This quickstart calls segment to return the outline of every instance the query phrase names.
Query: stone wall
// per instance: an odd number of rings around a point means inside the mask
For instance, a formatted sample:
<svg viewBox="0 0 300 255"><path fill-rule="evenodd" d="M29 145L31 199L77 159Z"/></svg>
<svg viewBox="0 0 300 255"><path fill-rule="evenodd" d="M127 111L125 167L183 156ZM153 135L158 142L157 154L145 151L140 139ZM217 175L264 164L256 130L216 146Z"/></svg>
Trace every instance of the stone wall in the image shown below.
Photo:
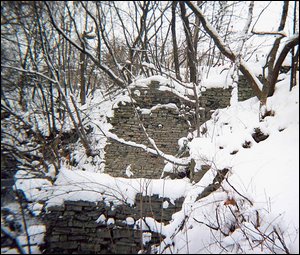
<svg viewBox="0 0 300 255"><path fill-rule="evenodd" d="M45 254L94 254L98 253L105 254L136 254L139 250L143 249L147 250L151 245L160 243L162 237L154 231L144 230L134 228L136 221L144 217L153 217L156 221L166 223L171 220L172 214L180 210L183 202L183 198L176 200L173 205L168 198L163 198L156 195L149 197L145 197L137 194L134 207L124 204L117 206L107 205L103 202L96 203L84 201L65 201L64 205L57 207L57 206L48 208L48 213L44 215L47 230L45 244ZM143 245L142 238L143 233L151 233L151 241ZM105 216L106 220L102 221L96 222L100 215ZM168 202L168 208L164 209L162 204ZM133 218L128 222L128 217Z"/></svg>
<svg viewBox="0 0 300 255"><path fill-rule="evenodd" d="M238 101L243 101L250 98L255 96L255 95L251 87L248 83L248 82L243 75L239 75L238 84Z"/></svg>
<svg viewBox="0 0 300 255"><path fill-rule="evenodd" d="M200 102L200 106L204 108L205 109L205 113L203 118L201 122L203 123L204 122L211 118L212 111L220 108L224 108L230 105L230 101L231 97L232 87L230 87L226 89L220 88L214 88L206 89L205 91L201 92Z"/></svg>
<svg viewBox="0 0 300 255"><path fill-rule="evenodd" d="M158 90L159 82L152 81L148 88L141 87L132 89L132 96L135 101L135 107L137 107L139 117L151 138L155 140L157 147L164 152L169 154L176 155L178 148L178 139L187 135L189 130L192 130L187 120L191 120L192 116L187 109L191 110L191 102L180 98L170 91L162 91ZM124 174L126 169L130 164L134 177L155 178L160 178L164 164L164 160L155 155L150 154L141 149L122 144L110 139L105 148L105 172L115 176L128 177ZM113 127L111 132L128 141L132 141L153 148L147 138L141 127L133 106L131 103L120 102L114 112L114 117L109 120ZM181 109L184 105L184 116Z"/></svg>
<svg viewBox="0 0 300 255"><path fill-rule="evenodd" d="M194 104L182 97L177 96L173 91L160 91L160 84L156 81L152 81L148 87L138 87L131 90L132 97L135 101L135 106L138 110L140 118L150 137L155 141L158 148L166 154L176 155L178 151L178 139L187 136L189 132L195 130L195 113ZM110 139L105 148L105 172L115 176L127 177L125 174L127 166L130 166L135 178L141 177L148 178L160 178L163 169L165 165L164 160L158 156L147 153L142 149L122 144ZM113 125L111 132L128 141L133 141L147 146L152 147L140 126L133 107L131 103L120 102L114 112L114 117L108 121ZM200 99L200 106L205 109L201 113L200 120L201 124L210 118L212 110L225 107L230 104L230 100L232 88L225 89L221 88L212 88L202 92Z"/></svg>

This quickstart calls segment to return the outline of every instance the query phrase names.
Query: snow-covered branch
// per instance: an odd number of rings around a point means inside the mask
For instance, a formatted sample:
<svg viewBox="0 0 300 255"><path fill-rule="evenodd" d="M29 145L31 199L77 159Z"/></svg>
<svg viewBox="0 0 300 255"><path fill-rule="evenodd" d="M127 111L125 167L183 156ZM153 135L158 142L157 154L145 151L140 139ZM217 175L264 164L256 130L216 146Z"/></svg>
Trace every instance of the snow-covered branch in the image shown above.
<svg viewBox="0 0 300 255"><path fill-rule="evenodd" d="M247 35L249 30L250 25L251 25L253 13L254 1L251 1L249 5L248 11L248 15L247 20L243 29L241 33L241 39L239 44L238 51L238 52L241 57L241 52L246 41L248 37Z"/></svg>
<svg viewBox="0 0 300 255"><path fill-rule="evenodd" d="M281 37L285 37L287 36L285 32L286 31L252 31L253 34L258 35L272 35L270 36L279 35Z"/></svg>
<svg viewBox="0 0 300 255"><path fill-rule="evenodd" d="M184 83L171 75L166 72L162 70L159 70L160 72L170 78L178 83L184 87L188 89L193 89L193 87L188 85L189 84ZM158 71L156 67L152 63L142 62L142 66L150 69L156 71Z"/></svg>
<svg viewBox="0 0 300 255"><path fill-rule="evenodd" d="M222 53L224 55L229 58L232 62L236 62L237 60L237 54L232 51L225 43L216 30L205 17L199 7L194 4L194 3L190 1L186 1L186 4L191 8L194 13L200 20L205 30L211 37L214 41L216 45ZM240 70L244 75L250 82L250 84L255 93L255 94L259 99L261 96L261 89L263 86L259 80L254 78L255 76L251 70L245 65L245 62L241 61L239 68Z"/></svg>

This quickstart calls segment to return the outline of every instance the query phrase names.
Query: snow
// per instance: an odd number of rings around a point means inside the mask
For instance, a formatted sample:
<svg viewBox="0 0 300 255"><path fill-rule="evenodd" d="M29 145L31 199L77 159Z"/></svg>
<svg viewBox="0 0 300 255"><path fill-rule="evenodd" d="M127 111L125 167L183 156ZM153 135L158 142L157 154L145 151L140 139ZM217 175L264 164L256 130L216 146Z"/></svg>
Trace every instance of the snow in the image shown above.
<svg viewBox="0 0 300 255"><path fill-rule="evenodd" d="M114 225L115 223L115 222L114 218L108 218L107 223L107 225Z"/></svg>
<svg viewBox="0 0 300 255"><path fill-rule="evenodd" d="M202 75L201 80L201 87L202 85L201 91L205 91L206 89L213 88L227 88L233 84L233 80L232 78L234 74L234 72L233 68L229 65L224 65L226 66L219 66L208 68L210 69L206 71L207 67L202 67L203 70L205 70L205 75Z"/></svg>
<svg viewBox="0 0 300 255"><path fill-rule="evenodd" d="M15 175L16 180L15 185L16 190L22 190L24 193L27 200L28 201L43 201L46 199L47 195L47 189L52 186L51 182L45 179L41 178L34 178L36 177L23 170L19 170Z"/></svg>
<svg viewBox="0 0 300 255"><path fill-rule="evenodd" d="M40 250L39 246L44 243L44 236L46 232L46 228L45 225L32 225L27 228L27 229L30 240L31 248L30 246L31 254L42 254L41 250ZM28 251L27 238L27 236L25 235L21 235L17 237L17 239L21 245L23 245L27 248L24 250ZM30 254L29 251L28 254Z"/></svg>
<svg viewBox="0 0 300 255"><path fill-rule="evenodd" d="M150 231L157 232L164 234L165 232L165 227L164 223L161 223L157 221L151 217L145 217L142 219L140 219L136 221L134 228L135 229L146 231Z"/></svg>
<svg viewBox="0 0 300 255"><path fill-rule="evenodd" d="M164 201L162 206L164 209L168 208L169 204L169 202L168 201Z"/></svg>
<svg viewBox="0 0 300 255"><path fill-rule="evenodd" d="M96 223L106 223L106 218L104 214L101 214L97 220L96 219Z"/></svg>
<svg viewBox="0 0 300 255"><path fill-rule="evenodd" d="M178 142L179 148L182 148L188 144L188 139L185 137L181 137L183 138L178 139Z"/></svg>
<svg viewBox="0 0 300 255"><path fill-rule="evenodd" d="M175 200L185 195L186 192L191 185L188 180L184 179L180 180L156 180L140 178L134 179L120 178L122 177L115 178L107 174L101 173L95 173L87 171L75 170L70 170L62 167L52 188L49 188L48 193L47 208L54 206L58 206L63 204L65 200L78 201L83 200L85 201L96 202L104 200L107 203L112 202L117 205L125 202L131 205L134 204L136 193L143 193L143 195L150 195L157 194L161 197L168 197Z"/></svg>
<svg viewBox="0 0 300 255"><path fill-rule="evenodd" d="M151 241L152 234L150 233L152 232L143 232L142 237L143 244L145 245L149 242Z"/></svg>
<svg viewBox="0 0 300 255"><path fill-rule="evenodd" d="M131 171L131 164L126 167L126 172L125 172L128 178L129 177L133 176L133 173Z"/></svg>
<svg viewBox="0 0 300 255"><path fill-rule="evenodd" d="M131 217L127 217L125 221L127 225L134 225L135 224L135 220Z"/></svg>
<svg viewBox="0 0 300 255"><path fill-rule="evenodd" d="M34 216L36 216L40 215L43 208L43 204L39 203L32 203L28 205L28 209L31 211Z"/></svg>
<svg viewBox="0 0 300 255"><path fill-rule="evenodd" d="M142 93L138 90L134 90L134 92L133 92L136 96L140 96L141 94Z"/></svg>
<svg viewBox="0 0 300 255"><path fill-rule="evenodd" d="M19 254L19 251L15 248L12 249L4 248L2 249L1 250L1 254Z"/></svg>
<svg viewBox="0 0 300 255"><path fill-rule="evenodd" d="M127 102L129 103L133 101L130 100L132 100L129 95L125 94L126 95L121 95L119 96L114 100L112 109L116 109L120 106L117 105L121 102L124 106ZM106 116L113 116L113 113L110 114ZM134 103L135 101L133 100Z"/></svg>
<svg viewBox="0 0 300 255"><path fill-rule="evenodd" d="M173 172L173 164L169 162L164 166L163 172Z"/></svg>
<svg viewBox="0 0 300 255"><path fill-rule="evenodd" d="M276 241L277 246L273 246L269 239L263 247L256 246L258 241L263 239L261 232L276 239L275 231L281 235L291 254L299 252L299 184L299 85L289 91L289 74L281 74L282 81L277 83L274 95L268 99L265 109L274 113L260 121L260 103L256 97L240 102L236 101L226 108L216 110L208 121L199 128L208 131L199 137L193 136L183 137L178 140L179 147L183 147L186 142L190 150L190 157L196 161L195 171L201 171L202 164L212 166L198 183L191 183L188 178L175 180L163 179L156 180L141 178L133 178L130 164L124 170L128 178L113 177L100 171L95 171L99 166L91 166L102 160L104 154L95 159L84 156L84 150L73 152L76 158L82 158L78 166L70 168L67 164L63 164L53 184L48 180L37 178L22 170L16 173L16 188L23 190L27 199L32 202L28 208L36 215L40 214L43 206L38 201L46 201L46 210L51 210L51 206L59 206L68 200L112 203L116 206L123 203L134 205L136 194L150 195L157 194L161 197L168 198L171 204L180 197L185 197L181 210L173 215L170 224L162 224L149 217L135 221L131 216L124 221L136 229L161 233L167 238L155 248L164 253L222 253L271 253L270 246L277 254L284 251L282 245ZM113 98L112 102L95 99L88 102L83 110L89 112L92 125L103 132L94 142L98 148L104 148L106 137L111 137L125 144L142 148L153 153L158 152L139 144L119 138L109 131L111 127L105 116L113 116L113 110L120 102L125 103L131 101L126 93ZM229 168L227 179L218 190L200 199L197 198L216 176L216 170ZM136 81L134 86L146 86L153 80L158 80L171 90L169 80L160 76L155 76L150 78ZM150 109L138 109L144 114L149 114L155 110L163 108L179 109L174 104L155 105ZM210 87L209 80L213 81L220 73L222 66L210 71L209 78L202 81L202 86ZM270 136L265 140L257 143L252 136L256 128ZM114 224L114 218L107 219L102 213L95 222L105 224ZM224 71L224 76L220 76L219 86L224 88L231 83ZM163 172L174 172L174 165L167 161ZM55 175L55 168L51 165L48 172L51 178ZM171 155L164 155L169 159L184 162L188 159L177 159ZM166 199L162 204L163 209L168 209L169 203ZM149 241L150 237L145 234L144 242ZM235 201L235 204L226 204L226 201ZM248 64L249 69L259 72L260 66L256 71ZM259 227L255 224L259 220ZM245 147L246 142L249 146Z"/></svg>
<svg viewBox="0 0 300 255"><path fill-rule="evenodd" d="M192 88L192 85L187 83L185 84L180 84L179 82L172 80L174 79L164 77L160 75L154 75L152 76L147 78L143 78L137 79L130 84L129 87L130 89L137 88L149 88L149 86L154 80L154 82L158 82L159 84L158 90L163 91L169 91L173 93L184 100L189 101L194 101L187 97L187 95L194 95Z"/></svg>
<svg viewBox="0 0 300 255"><path fill-rule="evenodd" d="M280 235L290 253L299 254L299 79L293 90L289 92L289 82L290 74L280 74L274 95L268 99L265 109L274 112L274 116L267 116L260 122L260 103L256 97L237 103L236 68L231 62L224 65L212 67L200 66L199 81L195 92L200 95L210 88L234 88L229 107L216 110L208 121L200 127L207 128L207 132L199 137L189 135L190 158L181 159L116 136L111 131L109 120L119 106L134 102L125 88L118 94L107 97L97 88L92 97L87 97L87 103L79 108L85 128L90 125L93 130L90 142L100 155L88 158L83 147L78 141L71 149L73 158L79 164L72 166L65 161L60 162L62 166L57 173L53 164L48 164L47 179L41 178L21 169L15 175L16 183L14 189L23 191L25 197L29 202L27 209L35 216L41 215L46 200L46 211L53 206L62 205L66 200L77 201L83 200L93 202L104 201L109 205L112 201L115 207L122 203L134 204L136 194L151 195L156 194L165 198L162 207L166 210L178 198L185 197L181 210L173 215L170 224L162 224L149 217L137 220L127 216L125 223L137 229L161 233L166 237L161 244L156 247L159 253L286 253L276 234ZM211 167L199 182L191 183L188 179L174 180L165 179L155 180L134 177L129 164L124 170L126 176L130 178L113 177L104 173L104 149L108 137L124 144L140 148L155 155L160 154L170 161L166 162L163 172L174 172L174 166L171 162L186 163L192 158L196 161L195 172L201 171L201 166L207 165ZM276 36L260 37L254 36L245 42L244 53L239 48L236 54L234 44L240 45L241 39L248 35L241 34L239 40L228 47L229 43L217 36L218 40L228 52L244 58L237 64L242 64L250 73L261 89L262 85L257 78L261 74L266 58L266 48L270 48ZM191 83L182 83L161 75L156 75L146 78L138 76L128 88L134 88L134 95L141 96L143 90L148 88L152 81L159 82L158 90L172 92L182 99L190 101L194 94ZM47 120L41 110L43 108L39 102L33 102L35 115L29 111L23 112L17 104L14 96L10 94L12 107L26 122L31 123L44 135L48 135ZM293 30L286 26L284 31L276 31L280 15L274 15L271 8L267 8L253 28L256 32L269 31L286 35L282 42L290 42L289 32ZM27 228L30 238L32 253L41 253L39 247L43 242L45 226L34 224ZM201 199L197 198L207 186L211 184L218 170L228 168L229 173L218 190ZM30 143L20 146L4 137L2 142L10 145L20 152L34 149L38 145ZM149 109L139 109L142 114L150 114L154 111L164 108L179 111L175 104L158 104ZM257 143L252 136L256 128L270 136L265 140ZM96 222L100 224L115 224L114 219L101 214ZM101 63L100 68L114 77L121 86L124 82L114 74L111 68ZM58 127L65 131L73 129L73 124L68 117ZM279 11L282 7L282 2L270 2L255 2L255 6L276 5ZM24 133L15 130L11 133L22 141L27 139ZM151 232L143 232L143 244L151 241ZM18 235L18 241L27 249L26 235ZM43 77L57 84L55 80L33 70L27 72ZM32 166L38 171L44 171L38 161L33 161ZM0 253L7 254L19 253L16 249L4 249ZM157 69L153 63L142 62L143 67ZM185 137L178 140L178 144L181 149L187 141ZM262 8L254 8L254 19L258 17ZM70 96L79 96L70 94L67 98L72 112L74 108ZM217 35L214 27L207 23L210 31ZM289 54L283 64L291 64ZM245 56L256 60L251 62L245 61ZM70 41L75 47L81 48L75 41ZM12 215L8 215L6 220L14 219ZM195 4L191 3L199 12L201 11ZM225 204L233 200L237 204ZM88 50L89 55L93 58L93 52ZM13 68L17 71L25 71L20 68ZM244 22L235 25L243 27ZM13 211L20 211L11 205ZM3 99L0 104L6 105ZM287 18L292 20L292 14ZM16 124L16 130L21 127ZM276 240L274 245L272 239Z"/></svg>
<svg viewBox="0 0 300 255"><path fill-rule="evenodd" d="M166 104L158 104L154 106L149 109L143 108L140 109L142 115L143 114L150 114L154 111L156 111L160 109L171 109L177 112L179 112L179 110L177 106L175 106L177 105L173 103L170 103Z"/></svg>
<svg viewBox="0 0 300 255"><path fill-rule="evenodd" d="M266 117L263 121L259 121L259 102L255 97L243 102L239 102L227 108L217 110L209 121L205 123L208 132L201 137L193 139L189 144L191 156L196 162L196 169L200 170L203 164L212 165L212 170L207 172L199 183L191 184L187 179L177 180L157 180L113 178L108 175L62 169L57 179L48 205L59 202L58 197L62 200L72 199L96 201L103 198L110 199L124 200L132 204L136 193L146 187L147 193L168 197L172 201L181 196L186 197L181 211L174 214L171 223L167 225L156 222L152 217L147 217L143 220L126 219L127 224L135 224L135 228L162 233L166 236L165 241L157 248L167 253L202 253L207 251L220 253L224 246L227 252L241 252L261 253L260 247L249 245L244 233L255 242L263 237L258 231L271 235L274 229L282 234L289 250L296 253L300 250L297 246L299 225L299 201L298 197L299 181L299 87L295 87L290 93L288 90L288 78L277 84L275 94L267 101L267 109L274 111L276 115ZM197 197L215 176L215 169L230 168L228 183L224 182L221 189L197 201ZM235 221L235 205L225 205L225 200L234 199L239 207L239 214L248 219L244 222L239 222L239 227L234 229L228 236L223 236L219 230L210 230L209 226L216 227L215 211L219 212L220 217L219 221L220 229L226 233L230 232L230 224ZM252 136L255 128L259 128L269 135L268 139L259 143L255 142ZM103 197L84 193L84 187L101 193ZM260 225L257 229L252 223L256 221L256 211L259 216ZM169 162L163 171L171 171L173 165ZM112 191L118 187L118 192L105 193L108 187ZM278 247L272 247L277 252L283 252L279 243ZM249 148L242 147L245 141L251 142ZM213 242L214 236L218 236L220 245ZM168 202L164 201L163 208L168 208ZM179 226L184 222L184 228L178 231ZM169 249L164 249L166 245L173 243ZM179 139L179 145L183 144L184 139ZM270 252L266 245L263 251ZM76 197L71 194L76 190ZM101 185L107 187L100 190ZM233 186L239 193L234 191ZM230 153L237 151L234 155Z"/></svg>

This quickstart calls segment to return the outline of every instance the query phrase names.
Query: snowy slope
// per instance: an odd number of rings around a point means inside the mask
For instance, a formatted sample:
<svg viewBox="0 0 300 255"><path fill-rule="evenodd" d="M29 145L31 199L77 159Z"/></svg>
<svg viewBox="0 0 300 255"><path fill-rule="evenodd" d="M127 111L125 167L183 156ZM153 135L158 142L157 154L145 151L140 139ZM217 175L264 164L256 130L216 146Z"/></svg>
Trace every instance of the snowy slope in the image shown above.
<svg viewBox="0 0 300 255"><path fill-rule="evenodd" d="M158 248L160 252L171 253L287 253L299 253L299 184L299 85L289 92L289 78L277 84L275 95L267 103L267 109L274 111L276 115L267 117L259 123L259 101L254 98L235 104L229 108L216 111L210 120L204 124L208 131L204 137L196 138L190 143L191 155L195 158L197 165L210 162L212 167L187 195L182 211L174 215L174 220L169 226L167 241ZM209 184L214 176L213 171L225 168L230 169L228 182L224 181L220 189L199 200L195 201L198 194ZM266 140L256 143L251 135L257 127L269 136ZM251 143L250 148L245 148L241 145L246 141ZM183 221L185 223L184 227L178 231ZM174 245L166 248L172 241ZM234 154L230 154L234 151L238 151Z"/></svg>

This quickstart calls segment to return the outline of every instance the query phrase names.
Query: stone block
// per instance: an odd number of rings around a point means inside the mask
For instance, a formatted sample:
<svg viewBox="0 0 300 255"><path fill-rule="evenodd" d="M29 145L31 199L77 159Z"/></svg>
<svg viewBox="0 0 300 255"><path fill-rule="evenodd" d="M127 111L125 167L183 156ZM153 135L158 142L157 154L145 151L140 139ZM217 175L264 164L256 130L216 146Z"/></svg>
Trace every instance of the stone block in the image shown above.
<svg viewBox="0 0 300 255"><path fill-rule="evenodd" d="M103 229L97 229L96 234L97 237L100 238L110 238L112 237L111 235L111 231L113 231L106 228L101 228Z"/></svg>
<svg viewBox="0 0 300 255"><path fill-rule="evenodd" d="M64 242L68 240L68 236L66 235L60 235L60 239L59 237L60 242Z"/></svg>
<svg viewBox="0 0 300 255"><path fill-rule="evenodd" d="M50 206L46 209L50 212L56 211L61 212L65 210L65 209L64 205L60 206L54 205L56 206Z"/></svg>
<svg viewBox="0 0 300 255"><path fill-rule="evenodd" d="M81 207L83 206L71 205L66 205L66 210L70 211L81 212L83 208Z"/></svg>
<svg viewBox="0 0 300 255"><path fill-rule="evenodd" d="M80 250L85 251L89 251L91 253L97 253L101 251L101 246L100 244L88 243L84 243L84 242L80 244Z"/></svg>
<svg viewBox="0 0 300 255"><path fill-rule="evenodd" d="M64 242L61 242L53 243L51 246L52 249L57 248L59 248L65 250L65 251L71 249L77 249L78 247L78 243L74 241L68 241Z"/></svg>
<svg viewBox="0 0 300 255"><path fill-rule="evenodd" d="M77 220L73 220L72 223L72 227L81 228L83 228L86 224L86 222L79 221Z"/></svg>
<svg viewBox="0 0 300 255"><path fill-rule="evenodd" d="M87 240L89 237L86 235L69 235L67 239L69 241L78 241Z"/></svg>
<svg viewBox="0 0 300 255"><path fill-rule="evenodd" d="M52 235L48 237L47 238L47 242L51 243L56 242L58 242L60 239L60 235Z"/></svg>
<svg viewBox="0 0 300 255"><path fill-rule="evenodd" d="M91 217L87 216L89 215L81 214L76 214L75 216L74 214L74 219L81 221L87 221L91 220Z"/></svg>

